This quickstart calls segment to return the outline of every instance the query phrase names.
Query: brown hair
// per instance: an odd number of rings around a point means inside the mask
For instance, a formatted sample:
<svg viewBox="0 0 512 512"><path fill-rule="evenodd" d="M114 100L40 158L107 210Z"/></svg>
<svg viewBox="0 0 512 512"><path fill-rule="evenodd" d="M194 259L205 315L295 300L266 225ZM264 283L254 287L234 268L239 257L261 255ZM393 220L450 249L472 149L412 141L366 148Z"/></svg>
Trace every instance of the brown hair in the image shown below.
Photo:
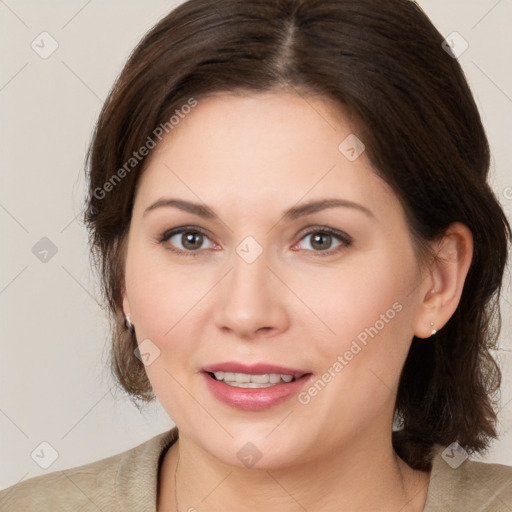
<svg viewBox="0 0 512 512"><path fill-rule="evenodd" d="M450 224L458 220L468 226L474 236L474 256L458 308L445 327L428 342L414 338L401 375L395 406L401 430L393 433L394 450L413 468L429 469L432 445L457 441L470 452L484 450L497 435L493 397L500 386L501 374L489 351L496 343L500 327L499 297L507 256L511 228L487 181L490 160L488 143L475 102L458 61L442 47L443 38L419 7L409 0L191 0L180 5L157 24L136 47L112 89L100 115L87 158L89 190L85 214L94 260L98 266L113 325L112 369L123 389L136 400L151 401L154 397L142 363L133 355L137 344L134 333L126 328L122 309L124 249L137 183L144 169L145 157L132 160L134 152L150 143L160 125L169 128L171 117L191 100L222 91L262 92L288 86L300 94L316 94L335 101L357 121L359 138L364 141L368 157L380 176L394 189L407 214L410 228L420 247L439 238Z"/></svg>

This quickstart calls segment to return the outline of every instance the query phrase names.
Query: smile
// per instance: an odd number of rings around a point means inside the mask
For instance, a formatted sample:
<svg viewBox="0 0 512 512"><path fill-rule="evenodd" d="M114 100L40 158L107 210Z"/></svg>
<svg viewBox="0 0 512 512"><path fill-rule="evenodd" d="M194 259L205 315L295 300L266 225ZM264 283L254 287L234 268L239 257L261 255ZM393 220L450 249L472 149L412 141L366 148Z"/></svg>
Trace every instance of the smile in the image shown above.
<svg viewBox="0 0 512 512"><path fill-rule="evenodd" d="M212 396L219 401L232 407L247 411L260 411L277 405L291 398L300 392L313 377L312 372L267 364L248 365L234 362L226 362L202 368L201 373Z"/></svg>

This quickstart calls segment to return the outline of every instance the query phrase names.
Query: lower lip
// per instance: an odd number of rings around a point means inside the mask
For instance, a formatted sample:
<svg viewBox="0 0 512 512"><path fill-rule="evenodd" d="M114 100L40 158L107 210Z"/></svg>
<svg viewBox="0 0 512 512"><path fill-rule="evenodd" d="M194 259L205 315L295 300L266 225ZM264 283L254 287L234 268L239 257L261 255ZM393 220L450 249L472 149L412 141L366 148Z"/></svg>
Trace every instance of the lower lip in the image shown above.
<svg viewBox="0 0 512 512"><path fill-rule="evenodd" d="M312 377L312 374L308 374L292 382L279 384L263 388L240 388L228 385L221 381L216 380L207 373L203 373L207 385L212 394L220 401L230 406L240 409L250 411L260 411L282 403L298 393Z"/></svg>

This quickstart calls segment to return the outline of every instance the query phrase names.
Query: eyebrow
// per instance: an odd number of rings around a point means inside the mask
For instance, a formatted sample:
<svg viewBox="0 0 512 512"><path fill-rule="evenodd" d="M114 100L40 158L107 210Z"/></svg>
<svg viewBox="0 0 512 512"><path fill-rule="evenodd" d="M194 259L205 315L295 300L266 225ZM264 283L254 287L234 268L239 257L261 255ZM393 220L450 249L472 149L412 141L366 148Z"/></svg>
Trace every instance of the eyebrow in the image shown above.
<svg viewBox="0 0 512 512"><path fill-rule="evenodd" d="M344 199L324 199L312 201L302 205L292 207L282 213L282 218L287 221L295 220L301 217L331 208L338 207L350 208L361 212L372 218L375 218L374 213L363 205ZM152 204L144 210L143 216L156 209L166 207L173 207L201 217L205 219L218 220L218 216L212 209L205 205L183 200L171 198L161 198Z"/></svg>

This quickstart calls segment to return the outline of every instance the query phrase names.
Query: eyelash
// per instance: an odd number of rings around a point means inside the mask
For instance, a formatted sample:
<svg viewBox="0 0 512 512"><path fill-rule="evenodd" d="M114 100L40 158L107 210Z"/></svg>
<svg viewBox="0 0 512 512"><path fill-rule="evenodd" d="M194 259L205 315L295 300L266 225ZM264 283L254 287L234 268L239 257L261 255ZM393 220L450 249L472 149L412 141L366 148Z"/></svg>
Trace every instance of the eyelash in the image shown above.
<svg viewBox="0 0 512 512"><path fill-rule="evenodd" d="M309 230L300 237L299 242L308 236L314 234L326 234L338 239L342 243L334 249L322 251L306 250L322 257L331 256L341 252L350 246L353 241L351 237L345 233L325 226L318 226ZM159 243L163 244L175 235L179 234L188 233L200 234L208 238L208 235L200 228L192 226L186 226L164 232L159 238ZM180 255L195 257L199 256L202 250L190 251L186 251L170 246L167 249Z"/></svg>

